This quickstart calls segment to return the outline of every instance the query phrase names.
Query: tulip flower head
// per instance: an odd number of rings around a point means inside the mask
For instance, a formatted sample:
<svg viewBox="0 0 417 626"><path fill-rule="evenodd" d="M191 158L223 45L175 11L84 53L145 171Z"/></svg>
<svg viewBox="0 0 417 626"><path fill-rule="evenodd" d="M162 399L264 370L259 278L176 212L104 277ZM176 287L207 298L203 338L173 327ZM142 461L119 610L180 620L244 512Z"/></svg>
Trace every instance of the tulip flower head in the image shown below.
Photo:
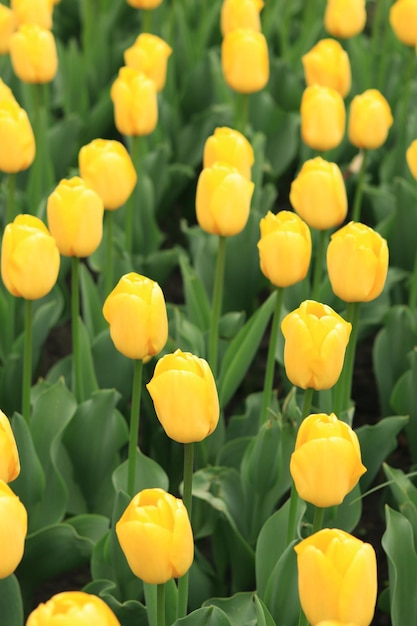
<svg viewBox="0 0 417 626"><path fill-rule="evenodd" d="M156 414L167 435L174 440L181 443L189 443L203 440L215 430L219 419L219 403L217 391L213 375L209 366L205 360L187 352L183 352L178 349L172 354L167 354L157 362L152 380L146 385L154 403Z"/></svg>
<svg viewBox="0 0 417 626"><path fill-rule="evenodd" d="M32 83L41 84L51 82L54 78L57 72L58 62L55 40L52 32L36 24L23 24L12 36L10 40L10 54L12 66L15 73L19 79L26 83Z"/></svg>
<svg viewBox="0 0 417 626"><path fill-rule="evenodd" d="M325 151L335 148L341 143L345 133L346 115L345 107L343 99L339 92L331 88L314 84L306 88L303 93L300 110L301 116L301 134L303 142L310 147L316 150Z"/></svg>
<svg viewBox="0 0 417 626"><path fill-rule="evenodd" d="M4 55L9 53L9 46L11 37L15 30L17 25L17 22L15 14L11 9L3 4L0 4L0 55Z"/></svg>
<svg viewBox="0 0 417 626"><path fill-rule="evenodd" d="M358 626L370 626L373 617L377 593L377 572L375 551L371 545L363 542L344 531L335 529L324 529L303 540L294 548L297 554L299 595L302 608L310 624L317 625L328 620L347 624L352 623Z"/></svg>
<svg viewBox="0 0 417 626"><path fill-rule="evenodd" d="M406 152L406 157L407 163L413 177L417 180L417 139L415 139L408 148Z"/></svg>
<svg viewBox="0 0 417 626"><path fill-rule="evenodd" d="M337 91L343 98L348 94L351 86L351 72L350 63L348 55L339 42L333 39L328 38L320 40L308 53L303 55L302 60L306 84L309 86L315 84L331 88Z"/></svg>
<svg viewBox="0 0 417 626"><path fill-rule="evenodd" d="M343 622L343 623L338 620L324 620L326 621L322 621L316 626L354 626L356 625L350 622L348 623Z"/></svg>
<svg viewBox="0 0 417 626"><path fill-rule="evenodd" d="M0 88L2 92L0 96L0 133L1 139L0 162L0 170L7 173L16 173L27 169L34 161L36 148L34 134L26 111L19 106L10 90L10 95L7 95L7 88L4 84Z"/></svg>
<svg viewBox="0 0 417 626"><path fill-rule="evenodd" d="M155 83L142 72L130 67L122 67L119 71L118 76L112 85L110 94L114 105L115 123L118 130L121 134L128 136L141 136L151 134L156 126L158 118L157 92Z"/></svg>
<svg viewBox="0 0 417 626"><path fill-rule="evenodd" d="M215 129L214 134L208 137L205 143L203 159L203 168L207 168L213 166L215 162L219 161L235 167L246 179L251 180L251 168L254 163L254 154L252 146L243 134L233 129L226 127L220 127Z"/></svg>
<svg viewBox="0 0 417 626"><path fill-rule="evenodd" d="M55 595L46 602L41 604L31 612L27 619L26 626L84 626L88 624L90 626L120 626L120 623L106 603L97 596L80 591L65 591Z"/></svg>
<svg viewBox="0 0 417 626"><path fill-rule="evenodd" d="M149 10L154 9L161 5L163 0L127 0L127 3L131 6L138 9L142 9Z"/></svg>
<svg viewBox="0 0 417 626"><path fill-rule="evenodd" d="M263 0L224 0L221 9L221 31L223 38L230 32L240 29L247 29L259 32L261 31L260 13L264 6Z"/></svg>
<svg viewBox="0 0 417 626"><path fill-rule="evenodd" d="M366 22L366 11L365 0L327 0L325 12L324 23L326 31L333 36L339 38L350 38L360 33L364 29Z"/></svg>
<svg viewBox="0 0 417 626"><path fill-rule="evenodd" d="M350 107L348 129L348 134L350 142L357 147L365 149L376 149L383 145L387 138L389 130L393 123L393 119L390 107L387 101L381 93L375 89L370 89L354 97L351 103Z"/></svg>
<svg viewBox="0 0 417 626"><path fill-rule="evenodd" d="M221 51L221 58L223 74L226 82L230 88L239 93L249 94L262 90L268 82L269 78L269 60L267 43L265 38L262 33L247 29L239 29L228 33L223 39Z"/></svg>
<svg viewBox="0 0 417 626"><path fill-rule="evenodd" d="M161 489L156 488L142 490L132 500L116 525L116 533L121 547L134 574L145 582L151 584L161 584L171 579L183 576L188 570L193 562L194 548L192 530L187 511L182 501Z"/></svg>
<svg viewBox="0 0 417 626"><path fill-rule="evenodd" d="M20 472L20 464L18 451L14 435L8 418L0 409L0 480L7 483L16 479Z"/></svg>
<svg viewBox="0 0 417 626"><path fill-rule="evenodd" d="M161 38L149 33L142 33L137 38L134 44L124 52L125 65L142 72L155 83L157 92L161 92L166 82L167 64L168 59L172 52L172 48Z"/></svg>
<svg viewBox="0 0 417 626"><path fill-rule="evenodd" d="M51 31L52 25L53 3L51 0L11 0L11 7L16 17L18 25L27 24L37 24L43 28Z"/></svg>
<svg viewBox="0 0 417 626"><path fill-rule="evenodd" d="M0 480L0 543L2 547L0 558L0 579L6 578L12 574L19 564L23 556L24 548L24 544L27 532L27 513L23 504L6 483Z"/></svg>
<svg viewBox="0 0 417 626"><path fill-rule="evenodd" d="M408 46L416 46L417 42L417 0L398 0L392 4L389 14L389 20L392 28L397 38L404 44Z"/></svg>
<svg viewBox="0 0 417 626"><path fill-rule="evenodd" d="M330 307L312 300L307 300L301 303L300 307L287 315L282 321L281 327L285 339L284 356L284 363L287 376L292 383L304 389L311 388L316 390L329 389L336 383L342 370L346 348L348 343L351 330L351 324L347 322Z"/></svg>

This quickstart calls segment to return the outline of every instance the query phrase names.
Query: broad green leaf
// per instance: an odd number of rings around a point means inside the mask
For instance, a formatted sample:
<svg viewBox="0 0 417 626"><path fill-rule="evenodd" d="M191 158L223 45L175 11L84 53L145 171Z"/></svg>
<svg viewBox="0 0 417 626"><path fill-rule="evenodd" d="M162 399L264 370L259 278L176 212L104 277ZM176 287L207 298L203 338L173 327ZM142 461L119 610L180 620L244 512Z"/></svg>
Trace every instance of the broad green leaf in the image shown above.
<svg viewBox="0 0 417 626"><path fill-rule="evenodd" d="M110 330L107 328L95 337L92 344L92 354L96 376L100 389L108 389L115 388L122 396L125 406L131 399L133 375L133 360L127 358L116 349L110 335Z"/></svg>
<svg viewBox="0 0 417 626"><path fill-rule="evenodd" d="M401 414L405 414L409 416L409 420L405 426L409 448L413 461L417 461L417 396L416 392L417 378L417 351L415 347L409 354L411 367L400 378L394 388L391 398L391 403L396 412Z"/></svg>
<svg viewBox="0 0 417 626"><path fill-rule="evenodd" d="M272 616L277 624L296 625L300 612L300 606L298 592L298 575L296 554L294 548L296 542L292 542L286 548L278 560L269 578L265 592L264 601Z"/></svg>
<svg viewBox="0 0 417 626"><path fill-rule="evenodd" d="M229 598L211 598L204 603L203 606L215 606L221 609L228 617L232 626L264 626L275 626L274 622L267 608L261 602L254 592L240 592Z"/></svg>
<svg viewBox="0 0 417 626"><path fill-rule="evenodd" d="M76 516L66 519L66 523L71 526L76 530L77 534L90 540L95 545L106 533L109 527L109 519L104 516L92 514L82 515Z"/></svg>
<svg viewBox="0 0 417 626"><path fill-rule="evenodd" d="M215 606L210 606L208 607L200 608L183 618L177 619L172 626L231 626L231 623L226 614L219 608Z"/></svg>
<svg viewBox="0 0 417 626"><path fill-rule="evenodd" d="M0 579L0 613L3 626L23 626L24 620L23 606L21 593L18 581L15 575L13 574L5 578Z"/></svg>
<svg viewBox="0 0 417 626"><path fill-rule="evenodd" d="M137 448L136 453L135 478L135 493L144 489L158 487L168 491L169 483L169 479L162 467L154 460L146 456ZM115 489L127 492L128 461L126 460L114 470L112 478L113 484Z"/></svg>
<svg viewBox="0 0 417 626"><path fill-rule="evenodd" d="M402 470L393 468L384 463L383 467L387 480L390 481L389 486L397 503L400 507L404 505L410 500L416 508L417 506L417 489L410 479Z"/></svg>
<svg viewBox="0 0 417 626"><path fill-rule="evenodd" d="M104 318L102 311L103 302L98 290L97 284L94 280L88 268L85 264L80 264L80 282L82 309L82 316L91 342L102 331L107 328L108 325Z"/></svg>
<svg viewBox="0 0 417 626"><path fill-rule="evenodd" d="M99 389L94 369L90 339L86 328L80 317L79 320L79 334L81 373L81 401L85 401L95 392Z"/></svg>
<svg viewBox="0 0 417 626"><path fill-rule="evenodd" d="M112 610L120 622L121 626L149 626L147 610L145 606L137 600L130 599L122 603L117 597L117 586L113 581L105 579L97 579L85 586L83 591L96 595L106 602Z"/></svg>
<svg viewBox="0 0 417 626"><path fill-rule="evenodd" d="M179 261L184 289L186 308L188 319L198 327L202 331L207 331L209 327L211 312L210 306L206 291L197 274L190 264L186 256L181 254Z"/></svg>

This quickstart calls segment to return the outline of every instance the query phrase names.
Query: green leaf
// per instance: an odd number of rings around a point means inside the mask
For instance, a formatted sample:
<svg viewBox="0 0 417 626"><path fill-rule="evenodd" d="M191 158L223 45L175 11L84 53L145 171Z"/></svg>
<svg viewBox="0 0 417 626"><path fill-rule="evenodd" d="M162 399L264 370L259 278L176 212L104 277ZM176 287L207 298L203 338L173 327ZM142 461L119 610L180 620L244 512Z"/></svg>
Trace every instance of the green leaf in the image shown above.
<svg viewBox="0 0 417 626"><path fill-rule="evenodd" d="M94 338L92 345L92 353L96 375L100 389L108 389L115 388L122 395L125 405L131 400L133 373L133 360L127 358L116 349L110 335L110 330L107 328Z"/></svg>
<svg viewBox="0 0 417 626"><path fill-rule="evenodd" d="M176 620L172 626L231 626L231 623L226 614L219 608L215 606L210 606L208 607L200 608L183 618Z"/></svg>
<svg viewBox="0 0 417 626"><path fill-rule="evenodd" d="M189 320L194 324L202 331L207 331L209 327L211 315L211 311L209 301L204 287L197 274L190 264L186 255L181 254L179 261L183 281L187 316Z"/></svg>
<svg viewBox="0 0 417 626"><path fill-rule="evenodd" d="M102 331L107 328L108 325L104 318L102 311L103 302L98 290L97 284L94 280L87 266L81 263L80 266L80 282L82 309L82 316L91 341Z"/></svg>
<svg viewBox="0 0 417 626"><path fill-rule="evenodd" d="M417 351L415 347L409 354L410 363L411 365L410 369L401 376L394 388L391 399L391 403L397 413L409 415L409 420L405 426L409 448L413 461L417 462L417 396L416 392L417 378Z"/></svg>
<svg viewBox="0 0 417 626"><path fill-rule="evenodd" d="M298 575L296 554L294 549L295 541L288 545L278 560L269 578L265 592L264 601L273 618L277 624L296 624L300 613L300 606L298 592Z"/></svg>
<svg viewBox="0 0 417 626"><path fill-rule="evenodd" d="M0 580L0 612L2 623L6 626L23 626L24 620L22 597L18 581L14 574Z"/></svg>
<svg viewBox="0 0 417 626"><path fill-rule="evenodd" d="M154 488L158 487L168 491L169 479L162 467L154 460L146 456L137 448L136 453L135 478L135 493L148 488ZM127 492L128 460L117 467L113 473L112 480L115 489Z"/></svg>
<svg viewBox="0 0 417 626"><path fill-rule="evenodd" d="M19 453L21 470L19 475L12 485L13 490L22 501L29 513L29 528L31 525L31 514L32 506L41 499L45 486L45 475L40 461L35 449L29 428L24 418L16 412L11 419L11 424Z"/></svg>
<svg viewBox="0 0 417 626"><path fill-rule="evenodd" d="M109 520L106 516L91 514L85 514L83 515L75 516L67 519L66 523L74 528L79 536L87 538L95 545L105 534L108 530L109 526Z"/></svg>
<svg viewBox="0 0 417 626"><path fill-rule="evenodd" d="M221 609L228 617L232 626L262 626L275 626L273 619L268 610L254 593L250 592L240 592L229 598L211 598L204 603L203 606L215 606Z"/></svg>
<svg viewBox="0 0 417 626"><path fill-rule="evenodd" d="M121 626L149 626L147 611L146 607L140 602L136 600L129 600L122 602L116 597L117 593L117 585L112 581L104 579L100 579L92 582L85 586L83 591L96 595L108 604L120 622Z"/></svg>
<svg viewBox="0 0 417 626"><path fill-rule="evenodd" d="M87 400L93 393L98 391L99 389L94 369L90 339L85 325L80 316L79 321L79 343L80 353L82 388L82 401Z"/></svg>

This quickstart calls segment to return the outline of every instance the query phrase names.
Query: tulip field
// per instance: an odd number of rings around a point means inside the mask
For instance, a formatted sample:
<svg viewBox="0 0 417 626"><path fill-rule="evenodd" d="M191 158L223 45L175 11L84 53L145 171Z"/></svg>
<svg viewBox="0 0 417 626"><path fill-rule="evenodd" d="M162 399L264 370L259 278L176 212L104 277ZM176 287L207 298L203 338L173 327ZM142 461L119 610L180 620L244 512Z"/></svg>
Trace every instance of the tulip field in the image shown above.
<svg viewBox="0 0 417 626"><path fill-rule="evenodd" d="M417 626L417 614L417 0L0 0L0 626Z"/></svg>

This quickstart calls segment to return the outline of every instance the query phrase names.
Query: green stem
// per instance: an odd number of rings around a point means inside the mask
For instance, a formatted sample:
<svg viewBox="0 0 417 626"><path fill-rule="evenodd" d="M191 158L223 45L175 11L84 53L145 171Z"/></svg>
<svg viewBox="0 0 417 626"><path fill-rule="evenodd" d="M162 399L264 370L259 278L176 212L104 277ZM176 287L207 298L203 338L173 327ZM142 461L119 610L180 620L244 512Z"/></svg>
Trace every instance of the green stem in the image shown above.
<svg viewBox="0 0 417 626"><path fill-rule="evenodd" d="M183 501L188 513L189 517L191 521L192 501L192 485L193 473L194 451L194 443L184 444L184 469L183 492ZM178 581L178 592L177 615L177 619L179 619L186 616L188 604L188 580L189 574L187 571Z"/></svg>
<svg viewBox="0 0 417 626"><path fill-rule="evenodd" d="M30 415L30 396L32 373L32 342L33 320L33 305L32 300L25 300L25 321L24 344L23 378L22 393L22 414L27 423L29 423Z"/></svg>
<svg viewBox="0 0 417 626"><path fill-rule="evenodd" d="M315 260L313 279L312 288L312 294L311 298L314 300L318 300L319 293L322 277L322 273L324 262L327 240L328 242L328 230L320 230L319 233L318 245Z"/></svg>
<svg viewBox="0 0 417 626"><path fill-rule="evenodd" d="M353 373L356 348L358 333L359 322L360 302L355 302L353 303L349 303L347 309L347 319L352 325L351 333L346 353L344 370L345 368L346 370L343 374L344 379L343 383L344 395L343 393L344 403L342 410L348 408L351 396Z"/></svg>
<svg viewBox="0 0 417 626"><path fill-rule="evenodd" d="M354 199L352 214L352 221L357 222L361 221L360 220L361 206L363 190L364 182L365 178L366 166L368 150L363 149L363 157L361 165L357 184Z"/></svg>
<svg viewBox="0 0 417 626"><path fill-rule="evenodd" d="M15 201L15 196L16 174L12 173L8 175L8 196L6 218L6 223L3 225L5 226L13 221L15 216L15 207L14 209Z"/></svg>
<svg viewBox="0 0 417 626"><path fill-rule="evenodd" d="M279 330L279 326L284 290L283 288L277 287L275 299L276 298L274 315L273 317L269 342L264 384L262 405L259 426L265 423L272 394L275 365L275 356L277 340Z"/></svg>
<svg viewBox="0 0 417 626"><path fill-rule="evenodd" d="M133 249L133 221L134 213L137 197L137 183L126 204L125 240L125 245L127 253L131 256ZM130 155L139 179L140 165L141 167L140 158L140 136L131 136L131 144ZM145 11L146 14L149 11Z"/></svg>
<svg viewBox="0 0 417 626"><path fill-rule="evenodd" d="M304 613L300 607L300 612L299 617L298 626L308 626L308 622L306 617Z"/></svg>
<svg viewBox="0 0 417 626"><path fill-rule="evenodd" d="M223 289L226 251L226 238L222 236L219 236L217 260L212 302L212 312L209 338L208 361L212 371L214 378L216 378L217 372L218 344L218 330L221 313L223 296Z"/></svg>
<svg viewBox="0 0 417 626"><path fill-rule="evenodd" d="M79 257L72 257L71 292L71 310L72 332L72 347L73 355L72 378L72 389L78 404L84 400L83 394L82 371L80 350L79 329Z"/></svg>
<svg viewBox="0 0 417 626"><path fill-rule="evenodd" d="M411 311L414 311L417 305L417 251L416 253L414 263L413 273L412 273L410 290L409 297L409 307Z"/></svg>
<svg viewBox="0 0 417 626"><path fill-rule="evenodd" d="M135 489L136 455L136 451L138 447L140 410L140 405L142 384L143 360L135 360L132 393L132 397L130 423L129 443L128 454L128 477L127 490L129 495L133 497Z"/></svg>
<svg viewBox="0 0 417 626"><path fill-rule="evenodd" d="M324 518L324 509L316 506L314 516L312 530L312 534L316 533L317 532L322 529Z"/></svg>
<svg viewBox="0 0 417 626"><path fill-rule="evenodd" d="M235 93L235 129L241 132L241 133L245 133L246 128L248 120L249 108L249 94Z"/></svg>
<svg viewBox="0 0 417 626"><path fill-rule="evenodd" d="M152 33L152 10L150 9L143 9L141 14L142 16L142 31L140 32L148 33Z"/></svg>
<svg viewBox="0 0 417 626"><path fill-rule="evenodd" d="M105 213L106 225L106 246L105 269L105 298L109 294L113 287L113 280L114 282L113 273L113 226L114 224L113 211L108 209Z"/></svg>
<svg viewBox="0 0 417 626"><path fill-rule="evenodd" d="M157 587L157 626L165 626L165 584L158 584Z"/></svg>

